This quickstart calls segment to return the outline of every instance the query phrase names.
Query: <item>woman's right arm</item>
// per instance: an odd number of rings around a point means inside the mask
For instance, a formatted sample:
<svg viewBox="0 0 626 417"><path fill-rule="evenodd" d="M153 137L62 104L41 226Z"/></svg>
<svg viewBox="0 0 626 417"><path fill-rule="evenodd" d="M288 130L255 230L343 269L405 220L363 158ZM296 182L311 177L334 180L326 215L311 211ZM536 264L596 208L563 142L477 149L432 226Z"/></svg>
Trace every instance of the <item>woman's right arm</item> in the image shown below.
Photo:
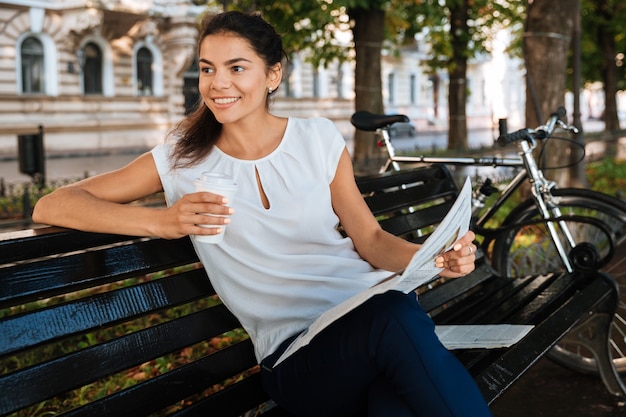
<svg viewBox="0 0 626 417"><path fill-rule="evenodd" d="M218 226L228 221L221 217L205 216L198 213L229 214L230 210L225 206L221 197L208 193L195 193L186 195L169 208L144 207L126 204L163 190L162 185L151 153L146 153L121 169L98 175L58 189L40 199L34 208L33 221L40 223L66 227L86 231L112 233L139 236L156 236L166 238L176 238L192 234L216 234L218 229L214 228L205 228L197 225L210 223Z"/></svg>

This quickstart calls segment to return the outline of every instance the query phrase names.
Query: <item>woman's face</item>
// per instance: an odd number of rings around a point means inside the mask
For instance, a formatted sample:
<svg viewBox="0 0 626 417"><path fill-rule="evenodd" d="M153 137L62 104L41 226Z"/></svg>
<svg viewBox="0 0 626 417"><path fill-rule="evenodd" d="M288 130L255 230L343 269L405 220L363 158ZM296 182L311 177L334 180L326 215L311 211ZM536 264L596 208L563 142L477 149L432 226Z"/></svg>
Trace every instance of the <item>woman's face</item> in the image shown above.
<svg viewBox="0 0 626 417"><path fill-rule="evenodd" d="M266 97L269 88L275 89L280 81L280 64L277 64L269 70L261 57L254 51L246 40L230 33L209 35L203 39L200 45L199 64L200 73L199 82L199 90L205 104L213 113L218 121L224 125L242 120L249 116L266 112Z"/></svg>

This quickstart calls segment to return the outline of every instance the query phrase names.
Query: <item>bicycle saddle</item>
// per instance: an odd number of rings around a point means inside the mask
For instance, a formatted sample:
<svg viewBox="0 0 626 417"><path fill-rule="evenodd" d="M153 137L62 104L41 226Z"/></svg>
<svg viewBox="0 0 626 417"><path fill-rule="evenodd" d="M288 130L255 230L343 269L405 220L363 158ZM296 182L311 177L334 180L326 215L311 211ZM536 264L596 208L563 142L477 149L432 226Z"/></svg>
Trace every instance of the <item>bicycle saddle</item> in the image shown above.
<svg viewBox="0 0 626 417"><path fill-rule="evenodd" d="M377 129L385 127L397 122L409 122L409 118L407 116L399 114L394 115L374 114L368 111L356 111L351 117L350 123L358 129L366 131L376 131Z"/></svg>

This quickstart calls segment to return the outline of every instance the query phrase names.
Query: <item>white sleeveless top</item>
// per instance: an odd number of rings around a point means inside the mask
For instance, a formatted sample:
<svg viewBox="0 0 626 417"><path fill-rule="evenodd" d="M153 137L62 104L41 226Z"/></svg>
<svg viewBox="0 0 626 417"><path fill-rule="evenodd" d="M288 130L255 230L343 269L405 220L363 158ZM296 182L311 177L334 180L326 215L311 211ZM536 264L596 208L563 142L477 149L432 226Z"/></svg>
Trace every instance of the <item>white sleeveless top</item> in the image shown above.
<svg viewBox="0 0 626 417"><path fill-rule="evenodd" d="M286 338L302 331L322 313L356 293L382 280L389 272L375 269L359 257L350 238L343 238L337 230L338 218L332 209L330 188L345 141L331 121L320 118L305 119L289 118L284 136L279 146L269 156L256 160L241 160L231 157L215 147L203 161L193 167L173 170L170 163L171 144L158 145L152 152L164 189L167 203L171 205L183 195L194 192L194 179L207 170L233 175L238 184L237 195L230 204L235 209L220 244L193 243L219 297L240 321L252 340L259 361L274 351ZM254 170L259 172L259 177L270 204L269 210L263 207Z"/></svg>

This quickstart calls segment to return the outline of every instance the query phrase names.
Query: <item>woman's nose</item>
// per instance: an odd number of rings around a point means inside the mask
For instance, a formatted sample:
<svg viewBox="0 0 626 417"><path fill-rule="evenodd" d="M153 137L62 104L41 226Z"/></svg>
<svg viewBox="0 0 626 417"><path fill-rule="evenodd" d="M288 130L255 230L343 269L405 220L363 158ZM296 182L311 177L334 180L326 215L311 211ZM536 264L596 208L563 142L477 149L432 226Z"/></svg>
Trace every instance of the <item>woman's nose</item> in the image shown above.
<svg viewBox="0 0 626 417"><path fill-rule="evenodd" d="M217 70L219 71L215 71L212 84L212 87L217 89L221 89L226 88L230 86L231 82L229 74L225 71L221 71Z"/></svg>

